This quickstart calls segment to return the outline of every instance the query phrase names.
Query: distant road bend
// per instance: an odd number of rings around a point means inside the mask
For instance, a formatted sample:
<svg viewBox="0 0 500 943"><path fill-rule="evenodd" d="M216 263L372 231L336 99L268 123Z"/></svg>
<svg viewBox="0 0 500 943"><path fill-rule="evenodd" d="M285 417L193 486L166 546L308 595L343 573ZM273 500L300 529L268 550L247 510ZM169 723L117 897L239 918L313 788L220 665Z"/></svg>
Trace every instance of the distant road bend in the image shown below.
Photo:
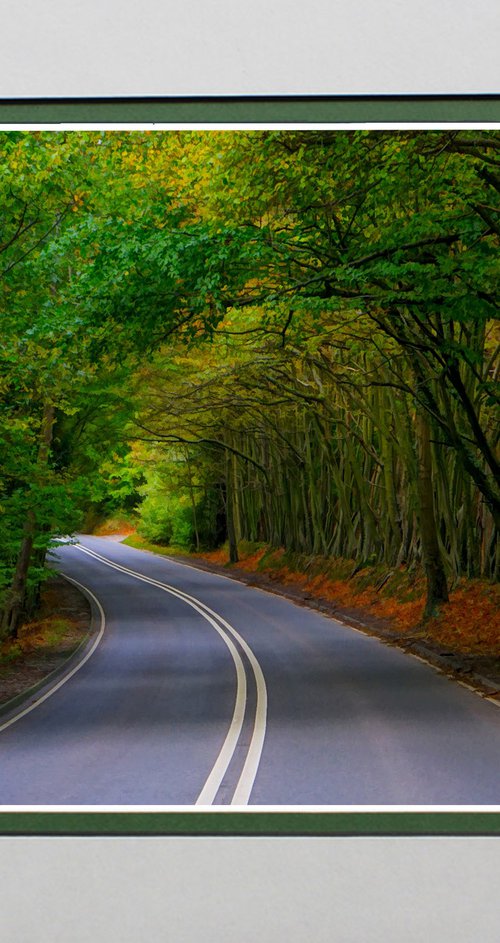
<svg viewBox="0 0 500 943"><path fill-rule="evenodd" d="M0 805L384 805L500 805L500 711L497 706L450 681L401 651L278 596L164 557L137 551L109 539L84 536L77 545L61 545L57 551L57 568L89 593L101 628L82 665L58 681L52 693L43 691L39 700L0 720Z"/></svg>

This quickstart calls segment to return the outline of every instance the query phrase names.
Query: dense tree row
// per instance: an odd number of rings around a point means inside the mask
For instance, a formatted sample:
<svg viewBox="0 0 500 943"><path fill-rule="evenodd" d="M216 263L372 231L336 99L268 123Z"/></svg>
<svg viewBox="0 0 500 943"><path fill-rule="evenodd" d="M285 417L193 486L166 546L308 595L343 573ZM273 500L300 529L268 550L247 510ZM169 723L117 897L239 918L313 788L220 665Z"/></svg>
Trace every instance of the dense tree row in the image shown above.
<svg viewBox="0 0 500 943"><path fill-rule="evenodd" d="M152 537L197 546L228 538L233 558L240 536L311 553L353 558L353 567L383 560L389 568L424 565L428 579L428 613L447 596L448 580L462 575L500 577L498 534L500 527L498 266L500 166L500 136L496 131L408 132L303 132L3 133L0 175L0 303L2 308L0 553L3 632L14 632L35 602L45 555L54 534L71 531L89 508L142 500L143 525Z"/></svg>

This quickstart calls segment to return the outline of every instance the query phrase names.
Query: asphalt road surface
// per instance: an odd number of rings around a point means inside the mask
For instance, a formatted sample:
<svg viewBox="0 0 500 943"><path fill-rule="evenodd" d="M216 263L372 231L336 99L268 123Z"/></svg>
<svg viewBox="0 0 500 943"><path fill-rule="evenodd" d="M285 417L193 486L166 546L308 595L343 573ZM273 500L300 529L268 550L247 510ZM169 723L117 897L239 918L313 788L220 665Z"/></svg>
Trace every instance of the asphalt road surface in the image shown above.
<svg viewBox="0 0 500 943"><path fill-rule="evenodd" d="M79 545L62 545L57 553L57 568L91 592L97 632L81 666L57 680L57 690L40 692L38 703L20 706L16 715L0 718L0 805L493 805L500 804L500 708L438 674L432 668L394 648L280 597L163 557L138 551L106 538L83 537Z"/></svg>

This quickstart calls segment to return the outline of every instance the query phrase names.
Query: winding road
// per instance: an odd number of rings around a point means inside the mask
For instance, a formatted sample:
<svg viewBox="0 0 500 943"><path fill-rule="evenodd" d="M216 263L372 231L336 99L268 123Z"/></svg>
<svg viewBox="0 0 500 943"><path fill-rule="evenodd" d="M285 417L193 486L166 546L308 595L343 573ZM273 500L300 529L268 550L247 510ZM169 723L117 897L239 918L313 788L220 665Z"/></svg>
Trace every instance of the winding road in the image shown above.
<svg viewBox="0 0 500 943"><path fill-rule="evenodd" d="M110 539L84 536L78 544L61 545L56 553L58 569L84 589L91 599L96 632L79 663L11 715L0 718L0 805L139 805L143 806L280 805L500 805L500 707L442 676L427 665L378 640L280 597L177 561L135 550Z"/></svg>

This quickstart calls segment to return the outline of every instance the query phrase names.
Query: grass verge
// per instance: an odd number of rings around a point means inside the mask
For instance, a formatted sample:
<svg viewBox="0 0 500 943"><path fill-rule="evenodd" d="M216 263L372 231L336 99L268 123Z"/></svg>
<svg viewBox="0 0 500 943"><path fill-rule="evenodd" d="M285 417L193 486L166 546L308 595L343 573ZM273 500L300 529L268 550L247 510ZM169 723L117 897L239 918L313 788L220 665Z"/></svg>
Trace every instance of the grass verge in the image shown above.
<svg viewBox="0 0 500 943"><path fill-rule="evenodd" d="M120 542L136 549L145 550L167 556L192 556L194 555L184 548L178 546L164 545L160 545L149 541L136 533L132 533Z"/></svg>

